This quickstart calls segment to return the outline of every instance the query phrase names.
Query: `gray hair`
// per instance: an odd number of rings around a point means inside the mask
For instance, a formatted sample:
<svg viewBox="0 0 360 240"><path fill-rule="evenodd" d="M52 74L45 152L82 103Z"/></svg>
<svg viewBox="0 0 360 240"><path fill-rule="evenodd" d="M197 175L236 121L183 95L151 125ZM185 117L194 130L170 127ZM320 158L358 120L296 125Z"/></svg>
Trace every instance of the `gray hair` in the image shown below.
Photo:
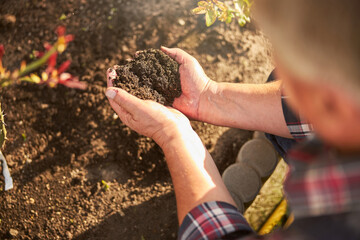
<svg viewBox="0 0 360 240"><path fill-rule="evenodd" d="M255 8L254 6L255 19L260 25L262 29L272 42L277 56L282 65L290 71L305 80L319 80L342 88L354 97L360 102L360 0L255 0Z"/></svg>

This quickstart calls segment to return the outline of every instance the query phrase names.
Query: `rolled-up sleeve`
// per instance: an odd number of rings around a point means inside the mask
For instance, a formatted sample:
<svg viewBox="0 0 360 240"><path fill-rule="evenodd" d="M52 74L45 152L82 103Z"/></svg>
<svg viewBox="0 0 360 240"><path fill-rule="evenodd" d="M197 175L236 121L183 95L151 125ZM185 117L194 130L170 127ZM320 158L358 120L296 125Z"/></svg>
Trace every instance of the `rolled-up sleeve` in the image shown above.
<svg viewBox="0 0 360 240"><path fill-rule="evenodd" d="M187 214L180 227L179 232L178 239L184 240L207 239L236 239L253 233L253 231L246 220L236 208L235 206L224 202L217 202L208 202L201 204L193 209Z"/></svg>
<svg viewBox="0 0 360 240"><path fill-rule="evenodd" d="M300 141L305 138L309 136L313 135L313 130L312 125L307 122L301 115L296 113L289 107L288 103L288 99L289 97L284 94L284 91L282 91L281 101L283 113L286 123L291 135L292 135L295 140ZM270 74L266 82L268 83L271 82L276 81L279 79L276 75L276 69L274 69Z"/></svg>
<svg viewBox="0 0 360 240"><path fill-rule="evenodd" d="M282 107L284 116L286 123L291 135L292 135L295 140L300 140L313 135L313 129L312 125L307 122L307 120L302 117L301 114L295 114L289 106L287 102L288 101L288 97L286 96L282 96L281 99Z"/></svg>

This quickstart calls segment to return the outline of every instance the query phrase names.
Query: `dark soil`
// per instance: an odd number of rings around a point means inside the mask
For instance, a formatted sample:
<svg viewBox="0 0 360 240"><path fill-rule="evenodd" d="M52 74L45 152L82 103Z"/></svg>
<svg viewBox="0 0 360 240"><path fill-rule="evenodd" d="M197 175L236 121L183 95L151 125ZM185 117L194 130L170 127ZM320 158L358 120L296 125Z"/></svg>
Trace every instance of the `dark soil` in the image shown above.
<svg viewBox="0 0 360 240"><path fill-rule="evenodd" d="M144 100L153 100L162 104L165 105L171 106L175 98L179 97L181 94L181 87L179 69L178 63L160 50L150 49L143 51L137 53L135 58L128 63L124 65L116 67L117 78L113 80L113 85L123 89L132 94Z"/></svg>
<svg viewBox="0 0 360 240"><path fill-rule="evenodd" d="M241 29L235 22L229 25L218 23L207 29L203 16L195 16L189 11L197 5L193 0L30 0L0 0L0 17L6 22L0 24L0 43L5 45L4 65L11 70L19 67L22 59L30 60L29 55L34 50L43 50L44 41L54 42L56 38L55 30L58 25L66 25L68 33L74 34L75 39L59 58L59 62L69 59L72 63L68 71L90 85L85 91L70 89L60 86L56 88L29 84L22 84L0 89L0 100L7 124L8 140L2 150L7 160L14 182L14 189L6 192L0 190L0 239L6 239L15 234L17 239L176 239L178 227L176 213L176 203L171 181L161 149L151 140L132 131L122 123L111 108L105 96L107 67L126 62L137 50L153 48L158 49L161 45L169 47L179 47L190 53L199 61L210 78L219 81L257 83L264 82L272 67L268 52L268 47L261 34L251 25ZM199 135L221 171L234 161L240 146L253 135L247 131L220 127L192 121L192 126ZM106 191L101 181L106 181L109 187ZM4 186L0 176L0 189Z"/></svg>

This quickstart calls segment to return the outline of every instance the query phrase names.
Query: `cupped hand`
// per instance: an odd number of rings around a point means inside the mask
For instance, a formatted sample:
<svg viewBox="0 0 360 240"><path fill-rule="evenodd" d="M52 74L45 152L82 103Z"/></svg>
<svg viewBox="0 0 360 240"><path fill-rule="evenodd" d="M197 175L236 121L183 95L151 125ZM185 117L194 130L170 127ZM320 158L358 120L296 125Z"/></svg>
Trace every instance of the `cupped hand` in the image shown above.
<svg viewBox="0 0 360 240"><path fill-rule="evenodd" d="M176 98L172 106L185 114L189 117L193 119L200 120L204 120L200 115L200 108L201 102L206 100L204 96L210 85L215 83L208 78L203 69L197 60L193 57L184 51L178 48L171 48L161 47L161 50L175 60L179 65L179 69L182 92L182 95L178 98Z"/></svg>
<svg viewBox="0 0 360 240"><path fill-rule="evenodd" d="M119 88L113 88L112 81L116 76L116 71L110 68L107 72L107 80L108 88L105 93L109 100L110 104L121 120L125 124L138 133L151 138L157 142L162 147L173 138L179 136L182 132L191 128L189 120L182 113L175 109L170 107L166 107L153 101L147 100L142 100L134 96Z"/></svg>

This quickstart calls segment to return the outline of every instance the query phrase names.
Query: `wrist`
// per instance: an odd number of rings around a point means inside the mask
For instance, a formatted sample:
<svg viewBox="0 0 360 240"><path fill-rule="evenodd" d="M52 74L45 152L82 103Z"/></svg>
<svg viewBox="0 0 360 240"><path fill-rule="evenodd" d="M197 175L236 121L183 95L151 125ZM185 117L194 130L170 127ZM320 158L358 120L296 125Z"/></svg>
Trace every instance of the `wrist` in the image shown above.
<svg viewBox="0 0 360 240"><path fill-rule="evenodd" d="M189 135L189 133L193 132L193 130L191 126L189 121L185 122L168 124L168 125L161 128L161 130L154 134L153 138L155 142L159 145L161 149L165 152L169 147L172 143L181 141Z"/></svg>
<svg viewBox="0 0 360 240"><path fill-rule="evenodd" d="M200 97L198 109L198 118L199 120L211 123L213 119L212 120L213 114L211 109L215 108L214 107L214 99L219 96L217 96L219 92L219 86L220 84L210 79L209 80L203 92Z"/></svg>
<svg viewBox="0 0 360 240"><path fill-rule="evenodd" d="M187 151L186 149L190 148L194 148L198 149L202 147L203 147L203 145L200 139L195 131L191 128L187 128L180 131L179 131L175 134L173 134L167 137L168 138L163 138L163 140L156 143L161 147L166 157L167 156L178 153L179 149L181 149L181 151Z"/></svg>

